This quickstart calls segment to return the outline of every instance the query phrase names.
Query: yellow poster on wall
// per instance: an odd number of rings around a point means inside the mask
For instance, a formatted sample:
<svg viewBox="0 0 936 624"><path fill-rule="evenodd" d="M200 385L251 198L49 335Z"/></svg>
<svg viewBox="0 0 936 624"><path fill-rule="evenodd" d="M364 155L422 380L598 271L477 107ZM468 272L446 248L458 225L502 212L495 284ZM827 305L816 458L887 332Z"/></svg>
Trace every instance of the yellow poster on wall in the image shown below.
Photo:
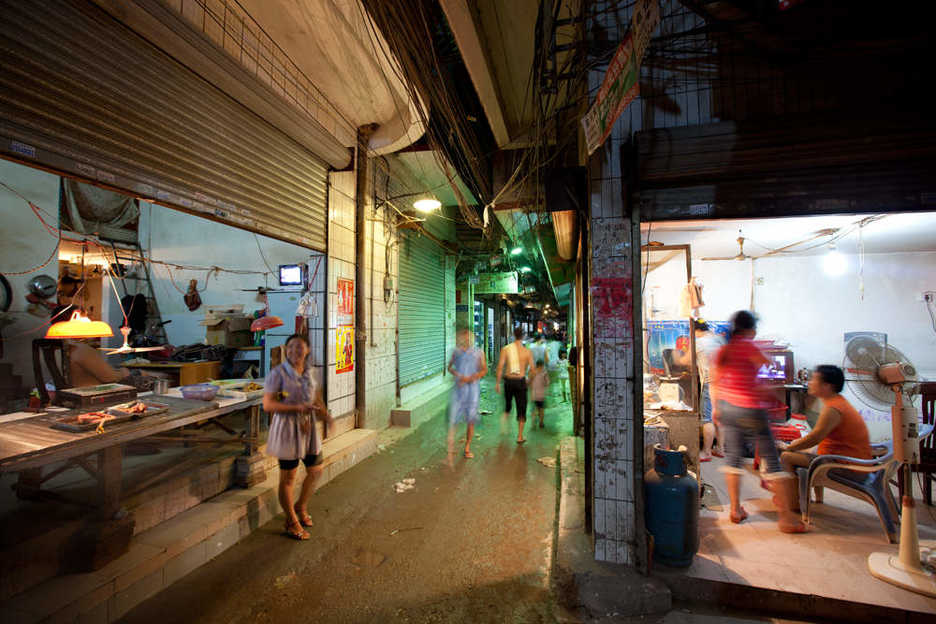
<svg viewBox="0 0 936 624"><path fill-rule="evenodd" d="M336 372L337 374L353 371L354 365L354 325L345 325L337 327L336 334Z"/></svg>

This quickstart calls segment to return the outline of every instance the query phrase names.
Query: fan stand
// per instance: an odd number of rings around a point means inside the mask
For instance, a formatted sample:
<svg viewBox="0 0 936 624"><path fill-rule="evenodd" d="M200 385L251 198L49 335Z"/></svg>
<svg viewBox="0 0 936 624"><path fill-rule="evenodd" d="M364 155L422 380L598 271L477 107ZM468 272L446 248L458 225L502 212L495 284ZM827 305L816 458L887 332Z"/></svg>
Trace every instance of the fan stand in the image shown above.
<svg viewBox="0 0 936 624"><path fill-rule="evenodd" d="M868 558L869 571L874 577L907 590L932 597L936 597L936 576L922 566L914 499L912 495L912 473L904 448L902 392L899 386L894 386L896 400L892 410L892 421L893 439L895 455L901 463L900 470L904 471L905 492L902 501L901 529L898 555L895 557L889 553L877 552L870 554Z"/></svg>

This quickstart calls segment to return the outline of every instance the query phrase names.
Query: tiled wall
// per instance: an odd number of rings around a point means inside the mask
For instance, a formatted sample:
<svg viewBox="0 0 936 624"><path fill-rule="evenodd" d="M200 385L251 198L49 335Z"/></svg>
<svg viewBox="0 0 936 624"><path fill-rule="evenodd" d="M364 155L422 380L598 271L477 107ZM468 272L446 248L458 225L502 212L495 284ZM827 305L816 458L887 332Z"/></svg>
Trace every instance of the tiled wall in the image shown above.
<svg viewBox="0 0 936 624"><path fill-rule="evenodd" d="M375 209L369 196L365 201L366 219L363 289L366 295L366 323L368 330L365 358L367 391L365 412L360 420L363 428L378 429L388 427L390 412L397 404L397 320L398 252L395 228L385 222L385 207ZM337 282L338 278L355 279L355 172L332 172L329 177L329 313L328 376L329 407L335 415L345 414L355 409L355 382L360 358L355 355L355 371L336 374L335 332L337 325ZM388 302L384 297L384 280L386 273L386 256L388 245L390 249L390 276L393 281L393 292Z"/></svg>
<svg viewBox="0 0 936 624"><path fill-rule="evenodd" d="M367 314L368 336L366 351L366 367L367 399L366 411L363 417L363 427L381 430L389 425L390 412L397 405L397 327L398 247L395 243L397 236L395 229L391 224L394 219L392 208L383 204L376 210L368 198L367 211L364 289L367 296ZM389 274L393 282L393 292L387 301L384 296L384 283L388 245L389 249ZM378 191L387 187L378 180ZM378 173L379 180L382 174Z"/></svg>
<svg viewBox="0 0 936 624"><path fill-rule="evenodd" d="M621 146L627 136L627 125L621 118L603 146L594 153L589 161L591 260L591 285L590 300L593 335L594 501L593 514L596 560L627 564L635 564L636 507L634 494L636 469L633 459L633 435L635 424L633 393L634 375L633 365L634 333L631 304L634 285L630 214L624 215L620 156ZM602 72L591 72L590 85L597 89L602 79Z"/></svg>
<svg viewBox="0 0 936 624"><path fill-rule="evenodd" d="M343 171L329 173L329 233L328 250L329 256L328 279L328 306L329 326L327 352L328 360L328 406L334 416L347 414L355 409L355 388L356 370L339 374L335 373L336 355L337 301L337 282L339 278L355 280L355 241L354 237L355 219L355 171Z"/></svg>

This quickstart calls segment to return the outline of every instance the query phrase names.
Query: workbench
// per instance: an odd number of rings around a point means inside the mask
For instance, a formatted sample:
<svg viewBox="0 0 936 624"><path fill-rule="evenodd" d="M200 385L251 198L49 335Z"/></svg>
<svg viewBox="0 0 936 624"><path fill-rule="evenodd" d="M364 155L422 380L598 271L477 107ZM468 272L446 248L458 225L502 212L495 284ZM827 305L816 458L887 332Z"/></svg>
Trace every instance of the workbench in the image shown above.
<svg viewBox="0 0 936 624"><path fill-rule="evenodd" d="M221 374L221 361L205 361L193 362L156 362L124 364L126 368L170 373L175 384L181 386L195 384L219 378Z"/></svg>
<svg viewBox="0 0 936 624"><path fill-rule="evenodd" d="M247 411L246 435L243 439L245 457L249 459L258 454L261 398L249 399L223 398L210 402L183 399L175 389L166 395L139 396L170 405L167 412L104 427L103 434L92 431L76 433L52 429L51 425L57 419L70 413L88 412L91 408L43 413L13 421L0 423L0 473L19 473L18 494L36 493L44 481L72 466L82 467L98 481L98 496L95 502L103 518L118 512L120 498L123 446L129 442L206 422L237 411ZM57 462L67 462L47 475L42 475L43 468ZM88 460L96 454L95 464Z"/></svg>

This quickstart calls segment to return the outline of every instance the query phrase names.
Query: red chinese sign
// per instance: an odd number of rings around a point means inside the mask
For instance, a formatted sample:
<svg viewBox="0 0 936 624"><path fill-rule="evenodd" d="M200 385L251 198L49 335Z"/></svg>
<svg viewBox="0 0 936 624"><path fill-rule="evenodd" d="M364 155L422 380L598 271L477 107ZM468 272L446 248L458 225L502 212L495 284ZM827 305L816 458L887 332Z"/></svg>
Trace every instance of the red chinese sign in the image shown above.
<svg viewBox="0 0 936 624"><path fill-rule="evenodd" d="M352 325L354 313L354 281L349 279L337 279L337 325Z"/></svg>

